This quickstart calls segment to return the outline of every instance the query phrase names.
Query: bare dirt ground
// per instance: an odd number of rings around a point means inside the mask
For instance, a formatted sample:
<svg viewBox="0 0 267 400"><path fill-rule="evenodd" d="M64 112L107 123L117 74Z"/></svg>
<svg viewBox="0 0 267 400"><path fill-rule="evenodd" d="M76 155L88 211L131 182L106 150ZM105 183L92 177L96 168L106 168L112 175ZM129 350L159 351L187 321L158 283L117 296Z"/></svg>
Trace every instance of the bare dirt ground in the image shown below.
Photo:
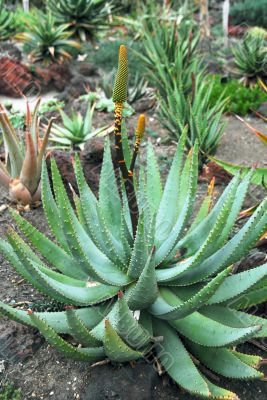
<svg viewBox="0 0 267 400"><path fill-rule="evenodd" d="M0 381L9 380L15 382L16 386L22 388L22 400L37 399L69 400L73 399L92 400L129 400L133 399L146 400L191 400L196 399L185 393L167 379L159 377L151 365L143 362L137 364L134 368L130 365L122 366L108 365L101 367L91 368L89 364L65 359L47 344L43 342L42 338L33 330L2 318L0 322ZM233 117L229 117L226 131L217 154L218 158L237 163L243 162L249 165L260 160L263 164L267 162L267 152L265 147L238 121ZM29 302L44 300L44 298L34 290L17 275L7 261L0 254L0 299L8 303ZM267 382L226 382L222 379L218 384L237 392L241 400L267 400ZM25 214L26 218L45 233L49 233L41 207ZM164 166L163 173L165 174L174 150L174 145L164 146L156 146L156 151ZM246 207L254 204L256 200L262 199L266 194L264 190L257 187L252 189L246 201ZM4 237L7 228L12 222L6 209L0 212L0 237ZM262 248L253 250L250 256L250 263L254 266L263 263L266 255ZM164 133L152 113L148 124L154 132L160 132L161 137ZM200 183L198 191L198 203L206 191L207 183ZM99 114L99 123L103 124L108 120L112 121L112 114ZM263 122L253 119L251 124L267 132L267 127ZM6 194L1 188L0 199L0 207L8 203ZM261 353L259 349L251 345L245 345L247 352ZM132 117L130 129L133 133L136 117ZM216 189L217 193L221 192L223 188L219 185ZM154 136L148 139L155 143Z"/></svg>

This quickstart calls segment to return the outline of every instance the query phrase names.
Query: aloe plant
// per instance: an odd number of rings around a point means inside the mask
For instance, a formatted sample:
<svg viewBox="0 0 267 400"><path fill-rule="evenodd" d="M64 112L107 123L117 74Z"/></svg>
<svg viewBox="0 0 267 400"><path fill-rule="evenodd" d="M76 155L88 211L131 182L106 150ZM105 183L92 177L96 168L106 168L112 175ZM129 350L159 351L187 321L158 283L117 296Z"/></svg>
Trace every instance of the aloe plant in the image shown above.
<svg viewBox="0 0 267 400"><path fill-rule="evenodd" d="M5 163L0 161L0 185L6 188L9 192L10 197L12 201L27 205L35 202L41 199L40 188L40 183L42 160L45 152L52 124L51 120L44 134L43 140L41 140L40 135L39 120L37 115L41 99L39 98L31 115L27 102L26 122L25 141L25 147L20 141L4 107L0 103L0 126L2 132L5 150Z"/></svg>
<svg viewBox="0 0 267 400"><path fill-rule="evenodd" d="M222 117L227 101L222 95L218 97L214 103L211 102L214 82L209 82L209 86L207 89L207 84L201 73L196 76L192 75L192 92L189 94L185 94L178 85L175 89L166 88L167 96L166 101L163 97L159 96L160 104L159 114L160 120L163 126L168 129L170 139L179 140L185 125L188 125L187 146L189 150L192 147L196 140L198 140L201 153L201 163L205 161L208 155L214 155L224 132L225 125L222 121Z"/></svg>
<svg viewBox="0 0 267 400"><path fill-rule="evenodd" d="M14 18L14 14L11 12L5 7L4 0L0 0L0 41L6 40L10 38L15 29Z"/></svg>
<svg viewBox="0 0 267 400"><path fill-rule="evenodd" d="M41 61L43 60L47 63L53 61L60 62L67 59L68 60L72 58L74 53L80 50L80 45L77 41L69 39L73 33L70 29L70 24L63 24L57 25L51 13L45 14L40 14L35 17L35 24L31 23L28 27L28 31L17 34L16 38L24 43L25 48L33 62Z"/></svg>
<svg viewBox="0 0 267 400"><path fill-rule="evenodd" d="M235 65L240 75L242 75L245 84L248 85L249 83L257 78L266 76L267 56L267 49L265 37L261 34L252 34L248 31L244 39L233 48L233 52Z"/></svg>
<svg viewBox="0 0 267 400"><path fill-rule="evenodd" d="M198 138L201 153L204 154L201 161L205 161L206 154L214 154L223 133L224 126L221 122L221 117L227 101L219 97L215 104L211 104L212 85L207 86L205 81L204 70L198 48L199 35L184 22L178 27L176 22L163 21L159 22L152 18L144 27L144 51L137 53L147 72L147 79L157 90L156 94L159 101L159 107L158 111L161 123L168 131L167 139L178 140L185 125L189 125L189 133L187 137L187 145L189 149Z"/></svg>
<svg viewBox="0 0 267 400"><path fill-rule="evenodd" d="M158 19L152 18L143 25L143 52L134 51L147 70L147 78L150 84L159 91L160 95L166 100L168 95L166 91L167 88L174 89L178 86L181 89L186 92L190 91L192 86L192 73L196 74L202 72L201 59L198 47L200 35L194 31L191 25L188 25L188 21L184 22L177 26L176 21L158 21Z"/></svg>
<svg viewBox="0 0 267 400"><path fill-rule="evenodd" d="M100 135L104 135L107 131L108 125L98 129L93 129L92 122L94 112L95 108L96 102L92 100L89 100L86 114L84 119L80 113L72 113L72 116L70 118L63 110L59 110L62 120L63 126L58 125L54 124L51 130L50 142L51 141L55 143L54 148L62 148L83 149L86 141L95 136Z"/></svg>
<svg viewBox="0 0 267 400"><path fill-rule="evenodd" d="M241 353L235 349L236 345L249 339L267 336L267 320L245 313L242 309L267 299L266 281L267 264L233 275L231 266L247 253L267 227L267 200L266 198L238 233L233 234L232 230L248 189L251 172L242 180L236 176L210 211L211 190L190 225L197 185L198 159L198 143L185 155L186 130L182 133L164 189L152 145L148 147L146 168L141 167L138 176L135 169L138 151L145 127L145 116L140 116L136 132L136 139L132 157L127 137L121 128L123 107L127 93L127 55L125 47L121 45L118 70L113 95L115 106L115 143L117 166L121 172L121 186L118 190L108 139L106 143L100 180L99 199L95 197L84 178L79 158L76 154L74 166L80 195L74 194L76 210L72 208L55 162L52 161L53 192L50 186L45 163L42 172L42 195L45 214L56 241L49 239L18 214L11 211L14 220L23 233L26 241L11 227L7 234L7 240L0 240L0 249L18 272L38 290L55 300L67 305L66 312L38 312L19 310L0 301L1 313L19 322L38 328L47 340L65 356L91 362L108 358L115 362L125 362L147 357L153 353L173 380L189 392L205 398L226 400L237 399L235 394L212 383L201 368L202 364L218 374L235 379L260 379L264 376L258 369L262 361L260 357ZM68 334L74 338L71 345L63 335Z"/></svg>

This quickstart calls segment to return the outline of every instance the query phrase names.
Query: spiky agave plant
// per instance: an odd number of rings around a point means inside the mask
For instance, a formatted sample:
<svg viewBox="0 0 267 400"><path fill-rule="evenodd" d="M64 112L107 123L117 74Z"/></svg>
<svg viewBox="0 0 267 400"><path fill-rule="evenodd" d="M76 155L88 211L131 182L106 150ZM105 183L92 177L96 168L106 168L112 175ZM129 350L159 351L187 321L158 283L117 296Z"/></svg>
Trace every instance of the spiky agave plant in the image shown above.
<svg viewBox="0 0 267 400"><path fill-rule="evenodd" d="M122 180L121 191L118 190L108 141L106 145L100 181L99 200L95 197L85 181L78 156L75 161L75 170L80 194L75 196L76 212L71 206L55 163L52 167L54 197L50 188L47 171L44 164L42 180L43 205L49 225L57 241L53 242L16 213L12 213L14 220L38 254L10 227L6 241L0 240L0 249L20 274L36 288L50 297L69 306L64 312L45 313L19 310L0 302L1 312L19 322L37 327L47 340L66 356L90 362L107 358L117 363L144 358L151 353L155 354L171 377L184 389L205 398L226 400L237 399L235 394L212 383L205 375L202 364L216 373L232 378L249 379L262 378L263 374L257 370L261 363L261 357L240 353L233 346L255 337L266 337L267 323L264 319L239 310L266 299L267 264L232 276L232 265L248 252L267 226L267 200L263 201L255 213L237 233L228 238L247 192L250 178L249 174L241 181L238 176L233 179L211 211L209 209L211 194L205 199L193 223L188 227L196 191L198 144L184 157L185 131L181 137L164 189L161 184L160 174L152 147L148 148L146 173L141 167L138 178L134 170L136 157L145 126L145 116L140 116L136 134L136 141L132 158L130 158L127 138L121 135L122 109L126 99L127 79L127 59L126 50L123 45L120 49L119 65L113 98L116 105L115 120L115 143ZM59 335L71 334L79 346L72 345Z"/></svg>
<svg viewBox="0 0 267 400"><path fill-rule="evenodd" d="M97 135L104 135L107 131L108 125L97 129L93 129L92 121L95 108L96 102L92 100L89 100L86 114L84 119L80 113L72 113L72 116L70 118L63 110L59 110L63 122L63 126L58 125L54 124L51 130L51 135L49 140L56 144L52 148L67 148L78 149L83 150L86 141Z"/></svg>
<svg viewBox="0 0 267 400"><path fill-rule="evenodd" d="M267 58L267 49L265 37L261 34L251 34L249 30L242 42L238 44L233 48L233 52L235 65L244 82L246 85L250 84L254 80L258 78L266 76Z"/></svg>
<svg viewBox="0 0 267 400"><path fill-rule="evenodd" d="M70 39L73 33L70 29L70 24L63 24L57 25L55 20L51 13L45 14L39 13L39 15L35 17L35 24L31 23L28 27L28 31L17 34L16 38L24 43L25 48L33 62L41 61L43 60L47 63L53 61L59 62L71 59L75 53L79 51L81 47L77 41Z"/></svg>
<svg viewBox="0 0 267 400"><path fill-rule="evenodd" d="M66 0L48 0L48 7L59 21L71 24L73 31L79 36L82 41L85 41L87 37L92 38L94 31L107 25L107 19L115 9L113 2L104 0Z"/></svg>
<svg viewBox="0 0 267 400"><path fill-rule="evenodd" d="M33 203L41 199L40 186L39 187L41 172L42 160L45 152L52 124L51 120L44 134L43 140L41 140L40 135L39 120L37 115L41 99L40 97L36 103L33 113L31 114L28 102L27 105L25 139L25 147L20 141L4 107L0 103L0 127L2 131L5 150L5 163L0 161L0 185L6 188L9 192L10 197L12 201L26 205Z"/></svg>
<svg viewBox="0 0 267 400"><path fill-rule="evenodd" d="M185 125L188 125L188 133L186 143L188 150L192 147L197 139L198 141L201 154L201 163L205 161L208 155L214 154L223 135L226 124L222 122L222 117L227 101L222 95L218 98L214 104L211 103L211 99L214 82L210 82L208 88L203 76L199 74L196 76L192 73L192 92L189 94L184 92L178 84L173 90L171 87L166 88L167 95L165 100L162 96L159 96L160 103L159 114L162 125L168 129L170 138L175 140L179 139L183 131Z"/></svg>

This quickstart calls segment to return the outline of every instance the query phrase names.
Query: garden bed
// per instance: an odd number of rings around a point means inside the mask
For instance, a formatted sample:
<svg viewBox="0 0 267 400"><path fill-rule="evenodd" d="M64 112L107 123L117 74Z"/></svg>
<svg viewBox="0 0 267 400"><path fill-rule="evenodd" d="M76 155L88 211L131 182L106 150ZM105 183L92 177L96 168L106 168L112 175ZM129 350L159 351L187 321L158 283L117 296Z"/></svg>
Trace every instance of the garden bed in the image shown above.
<svg viewBox="0 0 267 400"><path fill-rule="evenodd" d="M3 314L0 319L0 400L168 400L195 400L199 397L228 400L265 400L267 396L267 302L267 216L266 212L267 166L267 30L263 29L265 20L254 13L264 8L265 0L230 5L228 0L173 1L59 0L36 0L19 2L0 0L0 309ZM83 176L96 196L97 201L84 183ZM29 322L32 327L22 325L14 321ZM28 246L29 241L34 249L34 255Z"/></svg>
<svg viewBox="0 0 267 400"><path fill-rule="evenodd" d="M165 376L160 378L151 364L145 362L129 365L107 365L91 368L89 364L65 359L41 339L40 335L32 329L20 325L3 318L0 322L0 361L4 360L4 369L0 374L1 379L15 382L16 386L21 388L23 400L35 399L44 400L52 399L61 400L79 399L84 400L111 400L115 399L166 400L174 399L189 400L195 398L180 390ZM218 157L227 161L239 163L250 164L259 160L264 161L265 151L260 142L255 139L239 120L233 117L227 117L228 126L217 153ZM4 258L0 255L0 274L1 288L0 299L8 303L18 304L26 309L31 302L40 304L48 300L38 293L29 285L22 280ZM219 383L238 394L242 400L265 400L267 395L267 386L265 382L257 381L253 382L231 382L221 379ZM38 207L24 214L26 218L43 232L50 236L44 217L42 208ZM8 204L5 192L1 190L0 199L0 236L4 238L7 227L12 223L7 209L3 210L4 206ZM260 265L264 262L264 258L267 253L266 248L261 247L252 250L247 258L241 264L242 268ZM168 160L175 150L175 145L160 145L155 147L157 155L163 161L163 170L165 176L169 166ZM264 197L265 191L257 187L253 187L244 205L248 207ZM207 182L199 183L197 200L199 204L207 189ZM155 115L151 112L151 128L163 135L164 131L160 128ZM96 113L96 123L103 123L103 115L108 122L113 120L111 114ZM246 352L251 353L260 353L264 358L264 353L252 344L246 344ZM253 119L252 125L263 130L265 125L259 119ZM224 185L220 185L216 187L216 194L221 193ZM133 128L135 123L133 117L131 122Z"/></svg>

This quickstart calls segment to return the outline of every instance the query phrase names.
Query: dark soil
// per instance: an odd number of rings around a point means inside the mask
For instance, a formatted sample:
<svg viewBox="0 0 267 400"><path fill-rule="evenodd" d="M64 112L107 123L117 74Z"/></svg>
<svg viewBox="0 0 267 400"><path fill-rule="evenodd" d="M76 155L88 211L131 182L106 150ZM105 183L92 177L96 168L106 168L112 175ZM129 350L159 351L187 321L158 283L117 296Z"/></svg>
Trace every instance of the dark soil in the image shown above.
<svg viewBox="0 0 267 400"><path fill-rule="evenodd" d="M165 376L159 377L152 365L142 362L133 366L129 364L123 366L107 365L91 368L89 364L65 359L46 343L42 339L38 333L27 327L23 327L3 317L0 321L0 379L13 381L22 391L22 400L32 399L45 400L51 399L62 400L78 399L87 400L136 400L193 400L194 398L181 390ZM218 158L233 162L243 162L249 165L256 161L267 162L266 148L238 121L231 117L227 119L229 124L217 154ZM8 303L15 303L26 302L22 307L27 308L28 303L47 300L19 277L0 254L0 299ZM267 384L261 381L251 382L238 382L221 379L218 384L236 392L242 400L267 400ZM38 208L25 213L26 218L46 234L50 234L45 221L42 208ZM156 145L157 156L163 161L163 172L165 176L175 145ZM255 266L264 262L264 250L254 249L248 258L242 262L242 267L246 265ZM250 206L267 195L262 188L252 188L245 205ZM7 227L12 223L7 211L2 208L0 214L0 237L4 237ZM162 137L165 133L159 126L153 112L149 113L148 126ZM103 124L112 119L112 114L98 114L98 124ZM206 191L207 183L199 183L197 205ZM260 353L259 349L250 344L245 345L247 353ZM0 192L0 207L8 203L6 193ZM257 120L253 120L252 124L262 130L266 129L264 124ZM132 117L129 129L134 132L136 117ZM223 186L216 186L217 195L223 190ZM156 142L155 138L151 136L148 140Z"/></svg>

